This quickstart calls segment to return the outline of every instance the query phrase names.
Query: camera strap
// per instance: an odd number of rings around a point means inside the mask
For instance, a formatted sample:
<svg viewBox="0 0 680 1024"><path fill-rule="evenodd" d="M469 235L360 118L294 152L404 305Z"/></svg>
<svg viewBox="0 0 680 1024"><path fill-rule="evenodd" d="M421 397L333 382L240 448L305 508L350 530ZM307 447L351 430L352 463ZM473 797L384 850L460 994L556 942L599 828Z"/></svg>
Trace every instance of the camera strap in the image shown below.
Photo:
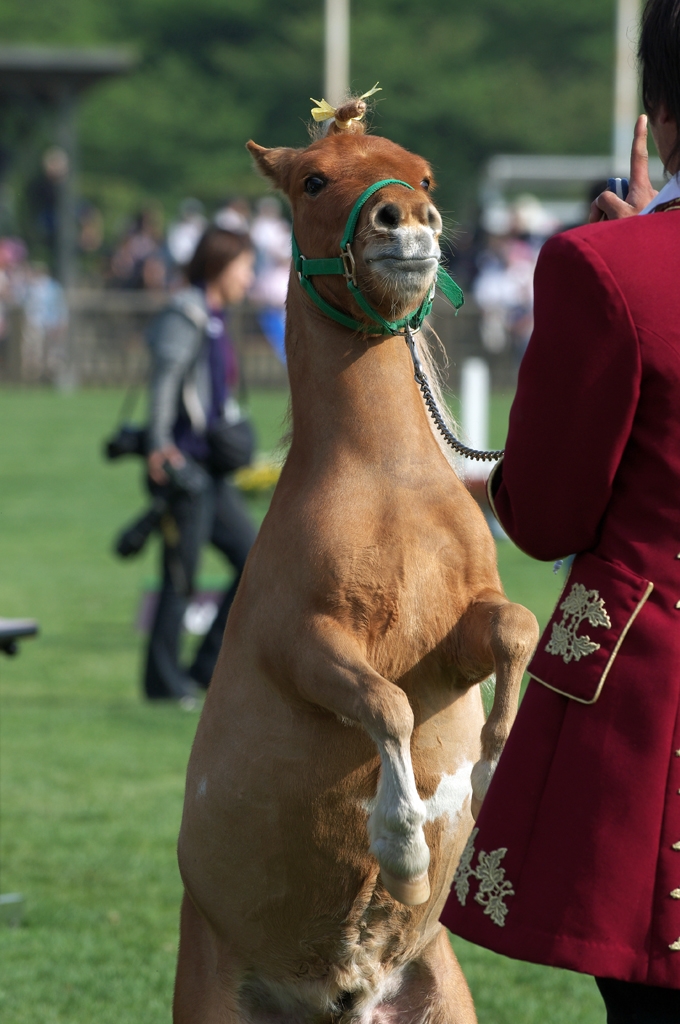
<svg viewBox="0 0 680 1024"><path fill-rule="evenodd" d="M120 427L129 421L137 405L141 388L139 382L133 382L128 387L125 393L117 418L117 426Z"/></svg>
<svg viewBox="0 0 680 1024"><path fill-rule="evenodd" d="M207 427L207 419L199 397L195 379L195 374L193 371L185 381L182 387L182 400L193 430L197 435L201 435L205 434Z"/></svg>

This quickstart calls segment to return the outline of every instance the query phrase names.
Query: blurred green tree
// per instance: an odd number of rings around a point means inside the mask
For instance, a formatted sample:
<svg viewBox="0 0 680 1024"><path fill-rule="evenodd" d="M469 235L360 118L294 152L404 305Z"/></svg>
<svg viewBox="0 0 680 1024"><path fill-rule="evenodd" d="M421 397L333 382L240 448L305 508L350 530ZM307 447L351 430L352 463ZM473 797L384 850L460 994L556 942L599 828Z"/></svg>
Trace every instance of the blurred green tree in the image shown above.
<svg viewBox="0 0 680 1024"><path fill-rule="evenodd" d="M5 43L134 46L140 55L139 69L129 77L102 85L84 100L81 121L83 188L106 209L123 209L154 195L170 210L183 195L194 194L213 206L232 193L259 194L266 186L253 175L244 144L250 136L265 145L305 145L310 96L319 96L322 86L322 1L315 0L136 0L5 0L0 10L0 40ZM373 0L369 5L354 5L352 31L352 85L363 91L379 79L383 89L372 118L374 129L431 159L438 176L440 204L460 219L474 195L475 177L482 162L495 151L601 153L608 150L611 115L614 0L456 0Z"/></svg>

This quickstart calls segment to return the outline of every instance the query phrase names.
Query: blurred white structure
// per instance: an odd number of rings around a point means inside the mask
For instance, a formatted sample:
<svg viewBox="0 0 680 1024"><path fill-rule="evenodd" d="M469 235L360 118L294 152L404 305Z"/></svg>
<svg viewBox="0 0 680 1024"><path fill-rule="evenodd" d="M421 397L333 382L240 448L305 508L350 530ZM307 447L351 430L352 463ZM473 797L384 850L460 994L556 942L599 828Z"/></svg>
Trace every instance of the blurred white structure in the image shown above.
<svg viewBox="0 0 680 1024"><path fill-rule="evenodd" d="M350 78L350 15L349 0L325 0L325 67L324 98L334 106L338 106L348 95Z"/></svg>
<svg viewBox="0 0 680 1024"><path fill-rule="evenodd" d="M489 398L490 388L490 373L488 363L481 358L473 357L465 360L462 366L461 375L461 424L466 442L470 447L481 450L488 449Z"/></svg>
<svg viewBox="0 0 680 1024"><path fill-rule="evenodd" d="M638 91L637 48L640 12L640 0L617 0L616 35L616 52L614 96L613 136L612 141L614 176L629 176L631 142L635 123L640 108Z"/></svg>
<svg viewBox="0 0 680 1024"><path fill-rule="evenodd" d="M551 195L559 195L563 188L580 182L584 187L584 197L587 186L612 176L628 176L632 135L632 126L627 139L627 163L622 172L616 170L614 156L577 156L498 154L489 159L480 187L479 198L485 216L489 208L492 212L489 216L498 220L509 205L506 195L515 193L520 188L535 188L540 192L545 210L564 224L585 220L587 213L587 204L585 200L547 199L542 196L547 190ZM659 189L664 183L663 165L656 156L649 159L649 173L653 184Z"/></svg>
<svg viewBox="0 0 680 1024"><path fill-rule="evenodd" d="M493 208L492 217L499 218L509 196L519 189L534 188L541 194L545 208L564 224L572 224L586 219L588 211L585 196L587 186L614 176L629 177L630 155L634 127L640 108L636 49L638 40L640 12L640 0L617 0L615 28L615 70L613 86L612 127L612 150L609 156L578 156L499 154L489 160L480 188L480 202L483 209ZM653 184L659 189L664 183L663 165L657 157L649 160L649 173ZM560 192L565 193L575 182L584 185L584 200L559 199Z"/></svg>
<svg viewBox="0 0 680 1024"><path fill-rule="evenodd" d="M207 225L207 220L204 214L203 204L195 198L189 197L182 201L179 207L179 218L169 226L167 237L167 244L171 257L176 265L181 267L189 263L195 251L197 245Z"/></svg>

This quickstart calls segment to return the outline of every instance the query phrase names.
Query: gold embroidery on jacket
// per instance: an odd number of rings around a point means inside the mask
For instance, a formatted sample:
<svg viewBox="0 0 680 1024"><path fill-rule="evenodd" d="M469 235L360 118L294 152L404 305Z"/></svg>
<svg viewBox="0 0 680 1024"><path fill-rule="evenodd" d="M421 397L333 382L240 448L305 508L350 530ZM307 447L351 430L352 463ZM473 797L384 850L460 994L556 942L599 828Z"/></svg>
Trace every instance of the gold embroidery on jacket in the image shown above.
<svg viewBox="0 0 680 1024"><path fill-rule="evenodd" d="M473 869L472 862L475 855L475 842L479 831L476 827L471 834L461 857L454 879L454 887L460 903L465 906L470 890L470 878L475 878L479 883L479 888L474 898L477 903L484 908L484 914L490 916L494 924L503 928L508 911L504 898L516 894L511 884L505 877L505 869L499 866L507 852L507 848L500 848L488 854L484 851L479 851L477 867Z"/></svg>
<svg viewBox="0 0 680 1024"><path fill-rule="evenodd" d="M584 585L575 582L566 598L559 606L564 613L561 623L553 622L551 638L545 649L548 653L562 657L564 662L568 664L572 659L576 661L597 651L601 645L593 641L586 634L578 635L577 631L583 620L587 619L591 626L597 626L607 629L611 629L611 621L597 590L586 590Z"/></svg>
<svg viewBox="0 0 680 1024"><path fill-rule="evenodd" d="M669 949L673 950L674 951L680 951L680 936L676 941L669 945Z"/></svg>

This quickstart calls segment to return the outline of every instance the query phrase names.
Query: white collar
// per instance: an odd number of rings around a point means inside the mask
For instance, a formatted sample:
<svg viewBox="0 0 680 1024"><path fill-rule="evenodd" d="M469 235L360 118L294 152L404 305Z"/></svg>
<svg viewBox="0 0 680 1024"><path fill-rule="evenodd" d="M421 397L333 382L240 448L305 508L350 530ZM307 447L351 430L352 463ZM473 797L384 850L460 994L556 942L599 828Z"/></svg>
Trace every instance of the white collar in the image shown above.
<svg viewBox="0 0 680 1024"><path fill-rule="evenodd" d="M642 210L640 215L651 213L659 206L667 202L680 198L680 170L666 184L648 205Z"/></svg>

